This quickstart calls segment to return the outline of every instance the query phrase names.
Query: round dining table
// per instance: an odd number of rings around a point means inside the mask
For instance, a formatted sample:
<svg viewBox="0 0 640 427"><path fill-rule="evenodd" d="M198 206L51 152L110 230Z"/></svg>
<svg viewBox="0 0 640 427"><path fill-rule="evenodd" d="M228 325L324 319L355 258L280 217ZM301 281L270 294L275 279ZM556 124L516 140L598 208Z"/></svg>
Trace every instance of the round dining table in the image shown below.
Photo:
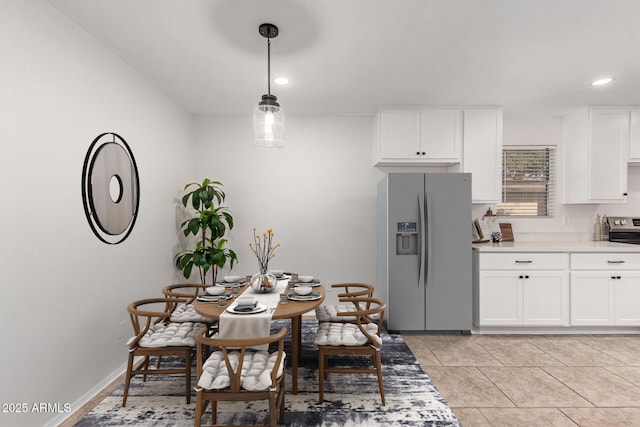
<svg viewBox="0 0 640 427"><path fill-rule="evenodd" d="M290 301L286 304L279 303L272 316L272 320L291 320L292 354L291 369L292 367L292 390L293 394L297 394L297 371L301 349L301 340L302 316L311 311L323 303L326 294L324 284L313 288L314 292L321 294L319 299L311 301ZM217 303L199 301L195 299L194 304L195 311L204 316L215 320L219 320L220 316L232 302L230 300L226 307L219 307ZM246 284L242 286L241 294L245 292L249 288ZM287 288L288 292L292 288Z"/></svg>

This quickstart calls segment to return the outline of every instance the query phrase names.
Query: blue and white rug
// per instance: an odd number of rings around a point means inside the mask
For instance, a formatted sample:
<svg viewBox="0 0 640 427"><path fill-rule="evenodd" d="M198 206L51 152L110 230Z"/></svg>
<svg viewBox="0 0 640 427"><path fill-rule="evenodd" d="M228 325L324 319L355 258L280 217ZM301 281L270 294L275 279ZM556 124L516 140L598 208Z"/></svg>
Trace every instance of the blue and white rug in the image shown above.
<svg viewBox="0 0 640 427"><path fill-rule="evenodd" d="M317 322L310 320L303 320L303 346L298 374L298 395L286 394L285 426L321 426L325 427L368 426L460 426L458 420L420 366L400 335L384 333L382 357L386 405L381 407L376 375L330 374L325 384L325 403L318 404L317 350L312 341ZM81 420L76 426L84 427L105 426L190 426L194 425L195 391L190 405L185 403L183 378L179 376L150 376L144 384L140 375L132 380L126 408L121 407L124 385L119 387ZM266 402L222 402L218 404L218 422L222 424L268 424L268 410ZM370 364L370 358L354 359L349 362ZM182 363L178 357L168 363ZM291 389L289 371L287 391ZM274 322L274 331L282 326ZM196 384L194 367L192 384ZM206 415L203 422L211 422Z"/></svg>

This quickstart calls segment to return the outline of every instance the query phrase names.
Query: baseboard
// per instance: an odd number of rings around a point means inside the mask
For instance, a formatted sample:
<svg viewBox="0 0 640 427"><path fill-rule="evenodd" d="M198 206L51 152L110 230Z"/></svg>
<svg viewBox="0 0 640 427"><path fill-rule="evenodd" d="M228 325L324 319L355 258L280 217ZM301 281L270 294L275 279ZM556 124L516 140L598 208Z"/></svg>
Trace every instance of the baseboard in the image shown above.
<svg viewBox="0 0 640 427"><path fill-rule="evenodd" d="M525 335L530 335L541 334L548 335L579 334L601 335L605 334L618 335L622 334L635 335L640 334L640 328L636 327L623 327L619 326L603 327L599 326L593 327L582 327L578 326L566 327L546 327L542 326L536 327L501 327L497 326L489 327L480 327L474 326L471 332L474 334L509 334L516 335L520 334Z"/></svg>
<svg viewBox="0 0 640 427"><path fill-rule="evenodd" d="M60 414L47 422L43 427L56 427L80 410L103 390L125 373L127 364L123 363L122 365L96 385L72 404L69 412Z"/></svg>

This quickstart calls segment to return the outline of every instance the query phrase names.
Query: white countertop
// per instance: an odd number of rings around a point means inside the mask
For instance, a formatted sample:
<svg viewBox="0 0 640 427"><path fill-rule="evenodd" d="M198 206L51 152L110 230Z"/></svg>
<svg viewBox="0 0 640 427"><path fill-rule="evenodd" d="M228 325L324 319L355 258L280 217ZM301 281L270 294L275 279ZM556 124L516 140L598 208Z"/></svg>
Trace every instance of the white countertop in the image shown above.
<svg viewBox="0 0 640 427"><path fill-rule="evenodd" d="M604 241L595 241L582 240L578 241L519 241L509 242L472 244L473 249L482 252L636 252L640 253L640 245L629 244Z"/></svg>

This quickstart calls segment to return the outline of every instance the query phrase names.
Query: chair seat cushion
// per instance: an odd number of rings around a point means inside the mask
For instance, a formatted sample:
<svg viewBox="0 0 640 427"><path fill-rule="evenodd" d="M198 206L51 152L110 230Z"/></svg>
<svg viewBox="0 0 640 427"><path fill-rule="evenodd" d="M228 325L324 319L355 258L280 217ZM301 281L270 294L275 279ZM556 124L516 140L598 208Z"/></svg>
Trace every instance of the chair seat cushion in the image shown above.
<svg viewBox="0 0 640 427"><path fill-rule="evenodd" d="M170 346L195 346L196 342L195 335L200 329L206 326L205 324L196 322L184 322L180 323L157 324L150 327L146 334L142 337L138 343L139 347L150 347L154 348Z"/></svg>
<svg viewBox="0 0 640 427"><path fill-rule="evenodd" d="M271 372L276 363L278 352L271 353L264 351L248 351L245 353L241 375L241 387L246 390L255 391L268 390L271 386ZM218 390L226 388L230 385L230 381L223 353L219 350L210 355L203 365L202 373L198 381L198 386L208 390ZM240 358L240 352L230 352L229 357L232 368L235 372L239 364ZM282 375L286 354L283 353L277 373L278 378Z"/></svg>
<svg viewBox="0 0 640 427"><path fill-rule="evenodd" d="M357 325L352 323L343 323L323 322L319 324L315 338L314 343L319 346L329 345L330 346L357 346L364 345L369 341L366 335L364 335ZM377 344L381 345L382 341L378 333L378 326L373 323L362 325L368 333L375 339Z"/></svg>
<svg viewBox="0 0 640 427"><path fill-rule="evenodd" d="M193 304L179 303L175 309L172 313L170 319L173 322L193 322L210 323L212 319L203 316L196 312Z"/></svg>
<svg viewBox="0 0 640 427"><path fill-rule="evenodd" d="M353 316L338 316L337 313L340 312L352 312L356 310L355 305L352 304L348 305L322 305L317 307L315 311L316 317L318 321L323 322L355 322L357 317Z"/></svg>

